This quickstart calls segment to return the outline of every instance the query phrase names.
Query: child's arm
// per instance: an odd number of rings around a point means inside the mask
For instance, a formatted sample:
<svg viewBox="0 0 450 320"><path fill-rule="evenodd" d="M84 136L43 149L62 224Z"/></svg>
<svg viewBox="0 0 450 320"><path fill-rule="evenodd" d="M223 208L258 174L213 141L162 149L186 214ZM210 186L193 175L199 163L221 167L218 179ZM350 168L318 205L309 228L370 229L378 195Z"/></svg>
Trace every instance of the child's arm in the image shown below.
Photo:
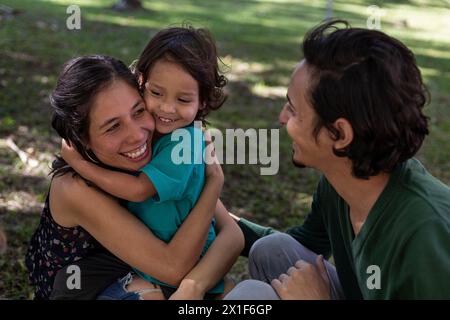
<svg viewBox="0 0 450 320"><path fill-rule="evenodd" d="M105 169L86 160L71 146L70 146L63 140L61 151L61 155L66 162L79 174L86 179L96 184L97 186L113 196L126 200L136 202L140 202L156 195L157 192L151 180L144 174L140 174L137 176Z"/></svg>
<svg viewBox="0 0 450 320"><path fill-rule="evenodd" d="M178 289L169 299L202 299L205 293L217 284L229 271L239 256L244 246L244 238L242 232L236 222L230 217L228 212L220 200L218 200L215 215L218 233L216 238L208 249L206 253L198 263L183 279Z"/></svg>

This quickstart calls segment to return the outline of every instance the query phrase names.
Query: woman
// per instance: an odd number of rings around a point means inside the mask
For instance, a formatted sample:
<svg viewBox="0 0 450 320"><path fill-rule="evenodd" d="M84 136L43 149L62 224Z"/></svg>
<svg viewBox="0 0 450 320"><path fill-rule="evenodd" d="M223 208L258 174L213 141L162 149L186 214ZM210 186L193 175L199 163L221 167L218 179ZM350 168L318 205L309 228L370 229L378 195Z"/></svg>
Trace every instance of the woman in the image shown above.
<svg viewBox="0 0 450 320"><path fill-rule="evenodd" d="M140 221L121 206L118 200L104 193L75 173L59 156L53 164L53 177L39 226L31 242L26 261L32 283L36 286L36 299L86 298L94 298L118 277L126 275L131 266L179 288L171 298L199 299L228 272L243 247L243 237L239 229L218 199L223 183L223 173L218 165L208 166L206 172L207 178L202 194L194 208L170 242L166 243L155 237ZM135 78L124 64L112 58L103 56L89 56L73 59L67 63L51 96L51 103L54 110L52 125L61 137L73 145L84 158L101 166L132 173L147 163L151 155L151 151L143 157L134 158L129 156L139 146L146 142L150 151L154 123L146 109ZM125 292L119 293L117 297L123 299L157 299L162 297L158 287L141 279L127 276L123 278ZM207 253L197 265L213 215L217 222L217 237ZM81 284L67 289L69 270L72 265L78 266L81 274ZM110 130L111 126L121 126L122 130ZM229 241L231 237L237 241ZM114 255L110 255L103 247Z"/></svg>

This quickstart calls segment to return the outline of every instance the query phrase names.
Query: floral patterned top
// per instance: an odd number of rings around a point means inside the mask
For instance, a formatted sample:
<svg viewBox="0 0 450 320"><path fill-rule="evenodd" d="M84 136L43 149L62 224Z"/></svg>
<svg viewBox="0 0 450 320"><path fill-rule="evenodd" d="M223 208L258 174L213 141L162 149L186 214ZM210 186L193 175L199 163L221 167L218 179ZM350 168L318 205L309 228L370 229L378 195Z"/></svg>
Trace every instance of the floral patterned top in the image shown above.
<svg viewBox="0 0 450 320"><path fill-rule="evenodd" d="M53 283L57 272L69 264L81 259L86 256L93 250L102 247L90 234L81 227L75 227L71 228L63 227L55 222L50 211L49 202L49 195L47 195L41 215L40 223L31 240L28 249L25 260L26 266L29 272L29 277L31 284L35 286L35 299L48 299L53 289Z"/></svg>

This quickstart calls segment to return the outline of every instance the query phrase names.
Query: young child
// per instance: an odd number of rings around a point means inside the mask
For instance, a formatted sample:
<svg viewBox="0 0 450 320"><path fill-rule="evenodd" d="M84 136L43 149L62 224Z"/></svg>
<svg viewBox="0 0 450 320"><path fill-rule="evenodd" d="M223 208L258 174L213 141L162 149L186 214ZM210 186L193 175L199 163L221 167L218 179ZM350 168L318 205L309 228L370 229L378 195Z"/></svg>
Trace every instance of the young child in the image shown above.
<svg viewBox="0 0 450 320"><path fill-rule="evenodd" d="M151 161L135 176L104 169L86 161L77 161L76 151L67 147L63 150L63 157L78 173L112 195L129 201L128 208L151 229L156 236L166 242L170 241L198 199L205 181L205 165L203 159L205 144L201 127L193 126L194 121L204 122L206 116L210 110L219 108L226 99L222 89L226 84L226 78L219 74L218 57L213 38L207 30L188 27L176 27L163 30L156 34L147 45L136 64L134 72L138 78L148 110L155 119L156 129L151 150L146 150L147 143L121 156L138 161L153 151ZM215 237L214 224L213 219L203 251L203 256ZM135 270L142 278L159 285L174 288L142 272ZM221 281L207 293L220 294L224 292L224 282ZM189 141L180 141L176 129L181 129L190 137ZM107 134L113 134L117 129L113 126ZM181 159L189 160L180 164Z"/></svg>

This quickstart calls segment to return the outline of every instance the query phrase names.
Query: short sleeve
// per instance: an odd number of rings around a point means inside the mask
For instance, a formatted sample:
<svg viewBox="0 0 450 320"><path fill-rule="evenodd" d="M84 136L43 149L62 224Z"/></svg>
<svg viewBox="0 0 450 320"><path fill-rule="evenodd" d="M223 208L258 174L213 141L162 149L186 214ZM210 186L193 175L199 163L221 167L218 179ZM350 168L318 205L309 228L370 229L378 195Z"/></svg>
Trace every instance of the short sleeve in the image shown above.
<svg viewBox="0 0 450 320"><path fill-rule="evenodd" d="M154 199L160 202L171 200L178 200L183 197L196 167L204 171L203 157L202 156L204 148L204 139L201 130L189 127L179 129L170 135L162 137L157 151L152 159L141 171L149 177L155 187L157 194ZM181 135L173 135L179 130L183 130ZM199 130L200 132L194 130Z"/></svg>

